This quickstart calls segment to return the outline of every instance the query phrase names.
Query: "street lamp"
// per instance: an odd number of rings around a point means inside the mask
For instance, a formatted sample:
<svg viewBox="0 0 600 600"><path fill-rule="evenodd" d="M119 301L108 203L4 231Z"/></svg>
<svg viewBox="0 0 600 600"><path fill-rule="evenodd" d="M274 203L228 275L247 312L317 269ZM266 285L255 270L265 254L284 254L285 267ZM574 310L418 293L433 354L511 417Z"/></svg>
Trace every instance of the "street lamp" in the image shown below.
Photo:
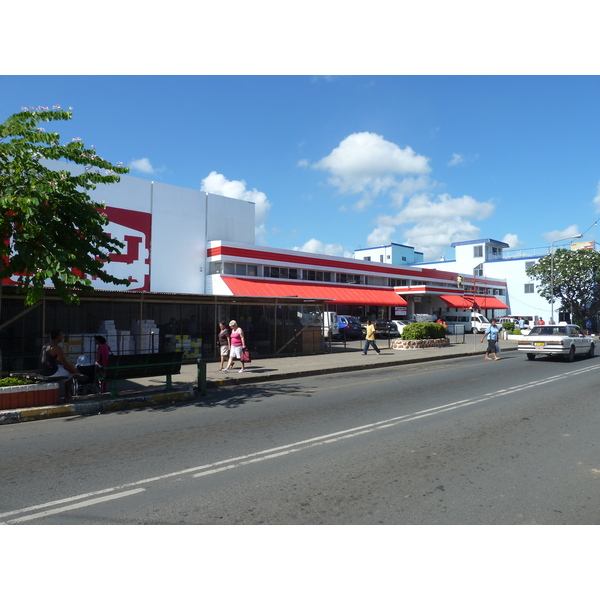
<svg viewBox="0 0 600 600"><path fill-rule="evenodd" d="M579 234L577 235L571 236L552 241L551 244L551 316L550 318L551 324L555 324L554 317L554 267L553 269L554 261L554 244L558 242L567 240L572 239L578 239L583 237L583 234Z"/></svg>

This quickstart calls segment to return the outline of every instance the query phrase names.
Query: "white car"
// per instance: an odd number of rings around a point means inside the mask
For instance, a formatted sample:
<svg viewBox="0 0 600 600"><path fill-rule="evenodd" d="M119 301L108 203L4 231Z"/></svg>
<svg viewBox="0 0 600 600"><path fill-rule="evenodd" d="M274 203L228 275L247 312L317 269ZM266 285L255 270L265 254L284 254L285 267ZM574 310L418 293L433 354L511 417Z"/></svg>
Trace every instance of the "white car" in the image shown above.
<svg viewBox="0 0 600 600"><path fill-rule="evenodd" d="M392 320L391 322L395 324L397 328L398 332L398 336L402 337L402 333L405 326L414 323L414 321L406 320Z"/></svg>
<svg viewBox="0 0 600 600"><path fill-rule="evenodd" d="M518 350L527 353L528 360L534 360L537 355L560 355L570 362L574 360L576 355L585 355L592 358L595 351L595 340L587 335L576 325L562 324L564 325L554 325L534 326L525 340L519 340L518 345Z"/></svg>

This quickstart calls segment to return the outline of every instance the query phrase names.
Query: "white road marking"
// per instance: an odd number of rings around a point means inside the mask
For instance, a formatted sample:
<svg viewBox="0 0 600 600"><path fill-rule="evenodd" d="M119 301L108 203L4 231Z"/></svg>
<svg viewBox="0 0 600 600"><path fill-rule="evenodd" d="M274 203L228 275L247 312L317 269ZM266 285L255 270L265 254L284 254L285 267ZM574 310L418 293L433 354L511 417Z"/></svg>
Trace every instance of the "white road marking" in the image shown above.
<svg viewBox="0 0 600 600"><path fill-rule="evenodd" d="M189 474L195 477L202 477L267 460L284 456L306 449L369 433L401 424L484 402L495 398L512 394L535 387L551 384L560 379L565 379L586 372L600 369L599 365L591 366L505 389L487 393L479 397L467 399L365 425L312 438L289 444L178 471L98 491L7 512L0 514L0 518L21 514L60 504L68 504L64 507L46 511L0 523L17 523L115 499L144 491L144 487L137 489L83 501L75 504L69 504L78 500L100 496L122 490Z"/></svg>
<svg viewBox="0 0 600 600"><path fill-rule="evenodd" d="M64 512L75 510L89 506L118 499L124 497L140 493L145 491L144 487L132 490L88 500L73 504L28 515L14 519L4 523L5 524L14 524L42 518Z"/></svg>

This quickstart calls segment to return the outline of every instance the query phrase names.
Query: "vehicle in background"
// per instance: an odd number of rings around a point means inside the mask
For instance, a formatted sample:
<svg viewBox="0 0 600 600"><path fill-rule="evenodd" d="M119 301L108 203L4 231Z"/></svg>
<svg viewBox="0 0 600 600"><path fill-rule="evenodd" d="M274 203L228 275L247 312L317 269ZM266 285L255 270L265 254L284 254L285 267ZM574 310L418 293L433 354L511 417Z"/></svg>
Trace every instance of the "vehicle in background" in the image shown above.
<svg viewBox="0 0 600 600"><path fill-rule="evenodd" d="M326 337L328 337L331 329L331 335L334 337L338 335L338 321L336 312L330 311L321 312L313 306L299 306L297 309L296 316L301 327L322 327Z"/></svg>
<svg viewBox="0 0 600 600"><path fill-rule="evenodd" d="M374 322L376 327L375 336L382 338L397 337L399 334L398 329L396 325L393 321L383 319L379 319Z"/></svg>
<svg viewBox="0 0 600 600"><path fill-rule="evenodd" d="M535 315L507 315L507 316L499 318L499 322L502 323L507 321L511 321L515 323L515 329L520 329L523 335L527 335L534 326L536 326L539 319L539 317ZM524 328L519 327L519 323L521 319L524 321Z"/></svg>
<svg viewBox="0 0 600 600"><path fill-rule="evenodd" d="M529 360L534 360L537 355L558 355L570 362L574 360L576 355L585 355L592 358L595 352L595 342L593 338L587 335L576 325L562 324L564 325L556 325L534 326L525 340L518 340L518 350L526 353Z"/></svg>
<svg viewBox="0 0 600 600"><path fill-rule="evenodd" d="M398 336L401 336L404 328L405 327L410 324L414 323L415 321L404 319L406 320L392 320L392 322L396 325L398 333Z"/></svg>
<svg viewBox="0 0 600 600"><path fill-rule="evenodd" d="M358 318L348 315L337 315L338 329L337 339L360 339L362 336L361 324Z"/></svg>
<svg viewBox="0 0 600 600"><path fill-rule="evenodd" d="M484 333L490 324L489 320L483 314L472 311L454 311L445 313L442 315L442 319L450 326L450 324L463 324L465 327L465 333ZM449 327L449 329L454 329L454 327Z"/></svg>

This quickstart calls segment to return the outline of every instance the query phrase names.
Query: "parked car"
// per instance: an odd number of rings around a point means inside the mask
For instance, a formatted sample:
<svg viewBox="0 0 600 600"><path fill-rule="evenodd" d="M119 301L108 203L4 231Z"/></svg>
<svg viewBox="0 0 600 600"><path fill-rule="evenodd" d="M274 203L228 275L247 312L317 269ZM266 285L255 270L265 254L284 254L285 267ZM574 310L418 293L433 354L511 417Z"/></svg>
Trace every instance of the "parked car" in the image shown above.
<svg viewBox="0 0 600 600"><path fill-rule="evenodd" d="M392 321L380 319L375 321L376 329L376 337L381 337L385 338L392 337L398 337L399 333L397 325Z"/></svg>
<svg viewBox="0 0 600 600"><path fill-rule="evenodd" d="M392 320L392 321L396 326L398 331L398 335L401 336L403 331L404 327L410 324L414 323L414 321L408 320Z"/></svg>
<svg viewBox="0 0 600 600"><path fill-rule="evenodd" d="M362 336L361 323L357 317L346 315L338 315L338 324L339 332L337 338L340 339L360 339Z"/></svg>
<svg viewBox="0 0 600 600"><path fill-rule="evenodd" d="M591 358L595 352L595 340L587 335L576 325L559 325L537 326L532 328L526 340L519 340L518 345L518 350L527 353L528 360L534 360L537 355L558 355L570 362L574 360L576 355L585 355Z"/></svg>

